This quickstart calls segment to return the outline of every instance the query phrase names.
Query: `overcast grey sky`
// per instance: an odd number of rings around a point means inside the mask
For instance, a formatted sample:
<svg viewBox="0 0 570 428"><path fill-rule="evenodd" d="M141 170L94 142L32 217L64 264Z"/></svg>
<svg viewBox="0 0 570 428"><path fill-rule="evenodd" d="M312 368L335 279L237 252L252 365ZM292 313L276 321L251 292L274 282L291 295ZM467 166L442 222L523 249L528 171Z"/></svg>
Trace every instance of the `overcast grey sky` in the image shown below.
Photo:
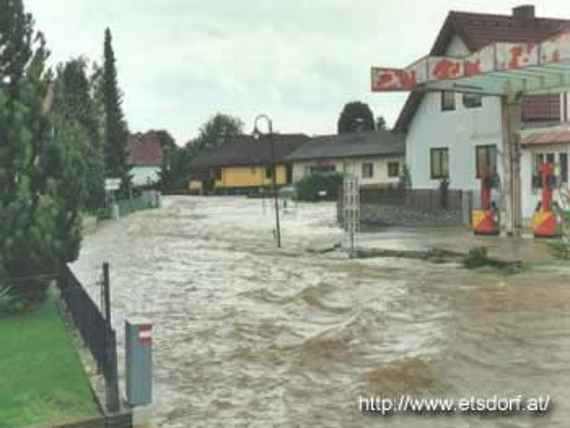
<svg viewBox="0 0 570 428"><path fill-rule="evenodd" d="M163 128L169 130L180 145L196 136L199 126L217 111L240 116L248 133L253 127L253 119L257 113L265 113L272 117L275 129L282 132L303 132L310 135L336 132L336 121L344 103L358 99L369 104L376 116L384 115L391 127L405 99L405 94L372 94L369 89L369 70L372 65L403 67L428 52L449 10L510 14L512 7L531 2L504 0L421 0L246 0L25 0L26 8L34 15L38 29L45 33L54 63L79 55L101 60L104 29L109 25L113 34L121 87L125 94L124 108L131 131ZM570 18L570 2L566 0L535 0L538 16Z"/></svg>

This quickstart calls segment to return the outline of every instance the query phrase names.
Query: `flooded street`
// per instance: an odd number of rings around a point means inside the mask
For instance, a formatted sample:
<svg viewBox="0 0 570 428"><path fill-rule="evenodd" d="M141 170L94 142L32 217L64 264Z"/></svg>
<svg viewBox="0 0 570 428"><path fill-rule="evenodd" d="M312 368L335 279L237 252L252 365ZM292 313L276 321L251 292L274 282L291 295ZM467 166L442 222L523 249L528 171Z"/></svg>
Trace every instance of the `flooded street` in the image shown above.
<svg viewBox="0 0 570 428"><path fill-rule="evenodd" d="M259 200L236 198L165 197L163 209L138 213L114 223L107 223L85 239L80 260L72 267L99 302L97 286L101 262L110 261L114 323L119 335L121 358L123 351L124 317L142 316L154 322L155 423L161 427L355 427L378 426L403 427L570 427L570 270L536 266L522 274L507 276L495 272L473 273L453 264L433 264L401 259L350 260L340 253L318 254L305 252L308 247L338 242L343 237L335 222L334 204L300 205L283 215L283 250L277 251L272 238L273 212ZM358 397L374 395L393 397L402 394L431 397L505 396L550 394L555 408L545 416L516 415L507 417L394 415L386 418L362 415L358 408Z"/></svg>

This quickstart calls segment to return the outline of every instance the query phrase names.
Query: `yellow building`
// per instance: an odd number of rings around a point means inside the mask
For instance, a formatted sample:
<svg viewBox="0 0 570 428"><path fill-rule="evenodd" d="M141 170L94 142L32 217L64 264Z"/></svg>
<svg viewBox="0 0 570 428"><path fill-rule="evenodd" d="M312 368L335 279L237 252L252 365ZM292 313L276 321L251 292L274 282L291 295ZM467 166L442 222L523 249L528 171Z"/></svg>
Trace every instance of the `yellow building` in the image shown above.
<svg viewBox="0 0 570 428"><path fill-rule="evenodd" d="M293 183L293 166L285 160L288 155L308 141L309 137L303 134L275 134L274 139L274 148L272 152L272 144L267 136L257 139L250 136L243 135L232 138L226 143L218 148L201 154L192 162L192 184L195 188L197 182L201 183L204 192L226 192L230 193L245 192L271 186L273 178L272 158L276 164L276 185L281 186Z"/></svg>

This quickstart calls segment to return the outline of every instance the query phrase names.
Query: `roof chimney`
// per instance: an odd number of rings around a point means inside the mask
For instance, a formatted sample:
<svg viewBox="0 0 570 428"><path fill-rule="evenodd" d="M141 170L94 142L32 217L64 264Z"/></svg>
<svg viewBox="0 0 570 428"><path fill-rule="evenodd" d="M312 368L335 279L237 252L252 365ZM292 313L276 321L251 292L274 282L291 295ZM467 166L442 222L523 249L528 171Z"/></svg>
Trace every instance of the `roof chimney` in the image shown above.
<svg viewBox="0 0 570 428"><path fill-rule="evenodd" d="M529 21L534 19L535 17L535 6L533 5L522 5L512 9L512 14L514 18L523 21Z"/></svg>

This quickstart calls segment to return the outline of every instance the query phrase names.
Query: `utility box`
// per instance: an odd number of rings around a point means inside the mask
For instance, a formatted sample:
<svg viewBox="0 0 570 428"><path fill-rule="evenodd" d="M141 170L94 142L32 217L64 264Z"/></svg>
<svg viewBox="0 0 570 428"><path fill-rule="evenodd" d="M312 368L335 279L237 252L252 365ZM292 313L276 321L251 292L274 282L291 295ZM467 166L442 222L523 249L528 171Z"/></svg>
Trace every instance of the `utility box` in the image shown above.
<svg viewBox="0 0 570 428"><path fill-rule="evenodd" d="M149 405L152 401L152 324L146 320L138 319L125 320L126 369L126 384L127 402L132 407Z"/></svg>
<svg viewBox="0 0 570 428"><path fill-rule="evenodd" d="M119 206L118 204L114 202L111 206L111 218L116 221L117 220L119 220L120 216L120 211Z"/></svg>

